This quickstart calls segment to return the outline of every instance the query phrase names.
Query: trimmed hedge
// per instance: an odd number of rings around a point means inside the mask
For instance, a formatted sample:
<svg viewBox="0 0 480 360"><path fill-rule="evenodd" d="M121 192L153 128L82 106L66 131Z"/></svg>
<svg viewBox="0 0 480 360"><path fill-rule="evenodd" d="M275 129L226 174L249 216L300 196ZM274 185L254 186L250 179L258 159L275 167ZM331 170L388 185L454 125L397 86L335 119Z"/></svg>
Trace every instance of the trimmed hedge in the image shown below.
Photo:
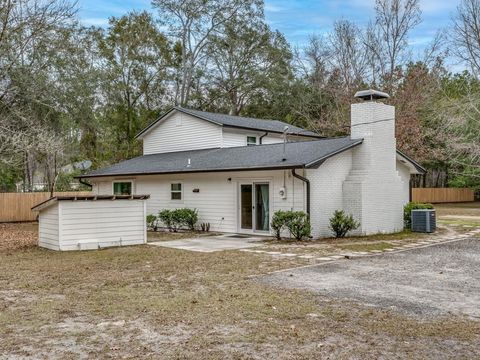
<svg viewBox="0 0 480 360"><path fill-rule="evenodd" d="M309 217L305 212L299 211L284 211L280 210L275 212L272 218L271 227L277 239L281 239L281 232L286 229L290 232L291 236L298 240L302 240L311 236L311 226L310 222Z"/></svg>
<svg viewBox="0 0 480 360"><path fill-rule="evenodd" d="M158 217L168 229L172 232L177 232L180 228L185 227L191 231L195 230L195 226L198 221L198 212L196 209L182 208L172 210L166 209L159 212L159 216Z"/></svg>

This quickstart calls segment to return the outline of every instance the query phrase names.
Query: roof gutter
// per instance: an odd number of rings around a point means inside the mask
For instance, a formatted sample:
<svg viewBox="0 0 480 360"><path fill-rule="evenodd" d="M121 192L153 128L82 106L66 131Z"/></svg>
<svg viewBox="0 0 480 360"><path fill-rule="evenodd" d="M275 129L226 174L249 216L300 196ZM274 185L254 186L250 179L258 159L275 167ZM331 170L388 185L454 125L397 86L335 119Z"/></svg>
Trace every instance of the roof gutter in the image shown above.
<svg viewBox="0 0 480 360"><path fill-rule="evenodd" d="M262 145L262 142L263 138L269 134L270 133L266 132L261 136L260 135L259 141L259 145Z"/></svg>
<svg viewBox="0 0 480 360"><path fill-rule="evenodd" d="M308 216L310 216L310 197L311 199L310 192L310 181L306 178L296 173L295 168L291 170L292 175L296 178L302 181L306 184L306 211Z"/></svg>
<svg viewBox="0 0 480 360"><path fill-rule="evenodd" d="M232 172L233 171L249 171L256 170L254 171L267 170L283 170L304 167L304 164L290 164L292 165L278 166L266 166L252 167L234 168L212 169L185 170L173 171L147 172L149 173L141 172L118 173L106 174L87 174L75 176L73 177L79 179L81 178L84 179L106 177L138 176L155 175L183 174L200 173Z"/></svg>
<svg viewBox="0 0 480 360"><path fill-rule="evenodd" d="M83 178L79 177L78 178L78 179L80 183L80 184L90 187L90 191L92 190L93 186L93 185L83 180Z"/></svg>

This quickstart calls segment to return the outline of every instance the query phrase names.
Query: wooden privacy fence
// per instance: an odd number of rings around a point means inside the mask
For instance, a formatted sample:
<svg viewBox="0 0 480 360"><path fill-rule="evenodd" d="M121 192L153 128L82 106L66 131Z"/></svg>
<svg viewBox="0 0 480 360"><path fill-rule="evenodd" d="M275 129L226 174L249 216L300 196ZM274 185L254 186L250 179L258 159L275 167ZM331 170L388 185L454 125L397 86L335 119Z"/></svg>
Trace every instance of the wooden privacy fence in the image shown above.
<svg viewBox="0 0 480 360"><path fill-rule="evenodd" d="M460 202L474 202L474 191L470 189L466 188L412 188L412 201L417 202L437 203Z"/></svg>
<svg viewBox="0 0 480 360"><path fill-rule="evenodd" d="M9 222L32 221L36 221L37 214L31 210L31 208L41 202L50 198L50 192L34 192L30 193L0 193L0 222ZM78 195L80 196L93 194L90 192L56 192L55 195Z"/></svg>

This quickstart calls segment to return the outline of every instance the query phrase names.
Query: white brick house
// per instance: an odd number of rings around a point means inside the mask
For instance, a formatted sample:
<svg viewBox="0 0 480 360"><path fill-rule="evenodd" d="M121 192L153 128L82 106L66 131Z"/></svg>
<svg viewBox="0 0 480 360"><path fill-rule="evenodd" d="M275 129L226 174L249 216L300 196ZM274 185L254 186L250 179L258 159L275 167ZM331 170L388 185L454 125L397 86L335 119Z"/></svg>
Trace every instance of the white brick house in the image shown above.
<svg viewBox="0 0 480 360"><path fill-rule="evenodd" d="M166 208L190 207L198 209L200 222L210 222L212 231L269 234L272 214L278 210L302 210L308 212L311 219L314 237L329 236L329 219L335 210L343 209L361 222L358 234L387 233L399 231L403 228L403 205L409 201L410 175L425 172L416 162L396 150L394 108L377 101L389 95L370 90L355 95L367 101L351 105L351 137L324 138L312 132L275 120L263 120L210 113L175 107L141 132L137 137L143 141L144 155L81 176L93 185L93 191L100 195L131 194L148 194L147 212L155 214Z"/></svg>

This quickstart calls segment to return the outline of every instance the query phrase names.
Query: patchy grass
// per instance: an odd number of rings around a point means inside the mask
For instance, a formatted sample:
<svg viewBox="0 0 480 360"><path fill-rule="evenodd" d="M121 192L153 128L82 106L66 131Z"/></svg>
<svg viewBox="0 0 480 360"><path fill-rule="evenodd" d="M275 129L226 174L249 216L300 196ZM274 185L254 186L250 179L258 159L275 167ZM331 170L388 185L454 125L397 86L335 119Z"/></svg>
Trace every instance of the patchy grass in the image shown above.
<svg viewBox="0 0 480 360"><path fill-rule="evenodd" d="M374 243L370 243L364 244L366 243L352 244L342 244L338 245L338 247L344 250L353 251L363 251L380 250L382 251L386 249L393 248L394 246L395 245L385 242L378 242Z"/></svg>
<svg viewBox="0 0 480 360"><path fill-rule="evenodd" d="M454 219L442 218L444 219L439 219L437 223L450 226L461 227L467 227L471 228L480 227L480 217L478 220L470 219Z"/></svg>
<svg viewBox="0 0 480 360"><path fill-rule="evenodd" d="M225 359L269 358L284 359L397 357L399 353L411 358L439 358L452 357L475 358L479 356L480 326L478 322L457 317L423 319L411 318L389 311L363 307L352 303L319 297L307 292L266 287L251 280L249 276L306 264L298 259L277 259L236 251L228 251L205 254L144 245L84 252L54 252L30 246L14 247L2 245L0 252L0 353L7 358L108 358ZM1 229L11 233L6 239L18 236L17 225L10 225Z"/></svg>
<svg viewBox="0 0 480 360"><path fill-rule="evenodd" d="M397 243L407 243L421 241L432 236L431 234L415 233L405 229L404 231L392 234L378 234L366 236L360 236L340 238L326 238L308 241L299 241L287 239L285 240L265 240L266 246L257 249L285 252L299 254L308 254L320 257L342 253L346 250L353 251L358 251L381 250L394 247ZM442 235L447 229L439 229L434 236Z"/></svg>
<svg viewBox="0 0 480 360"><path fill-rule="evenodd" d="M332 237L328 238L322 238L311 240L300 241L293 239L283 239L279 240L275 239L268 239L263 242L274 245L279 244L285 244L306 246L310 245L330 243L338 244L343 243L360 242L372 242L394 240L415 240L423 238L427 236L426 234L413 232L409 230L405 230L396 233L388 234L377 234L365 236L353 236L341 238L336 238ZM439 233L443 231L442 229L439 229Z"/></svg>
<svg viewBox="0 0 480 360"><path fill-rule="evenodd" d="M184 239L190 238L194 238L219 235L219 233L210 232L192 231L181 231L177 232L161 231L154 232L152 231L148 231L147 236L148 242L165 241Z"/></svg>
<svg viewBox="0 0 480 360"><path fill-rule="evenodd" d="M346 243L361 242L366 243L371 242L386 241L401 240L416 241L427 237L428 234L413 232L409 230L405 230L396 233L388 234L376 234L365 236L356 236L341 238L327 238L322 241L329 242L333 242L337 244ZM443 230L439 230L440 232Z"/></svg>
<svg viewBox="0 0 480 360"><path fill-rule="evenodd" d="M480 202L469 202L465 203L454 203L434 204L438 217L449 215L460 216L480 216Z"/></svg>

